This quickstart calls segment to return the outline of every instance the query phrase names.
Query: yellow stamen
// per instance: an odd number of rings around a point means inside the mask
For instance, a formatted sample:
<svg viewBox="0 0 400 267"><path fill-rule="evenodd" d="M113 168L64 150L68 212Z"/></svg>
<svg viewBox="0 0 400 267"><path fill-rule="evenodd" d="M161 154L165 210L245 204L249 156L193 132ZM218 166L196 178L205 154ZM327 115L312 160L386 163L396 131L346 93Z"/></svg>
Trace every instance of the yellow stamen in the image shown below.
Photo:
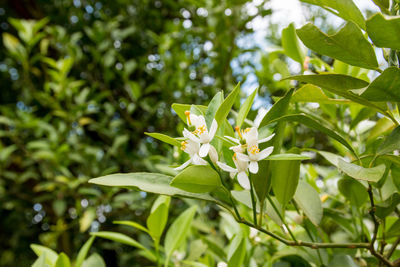
<svg viewBox="0 0 400 267"><path fill-rule="evenodd" d="M252 128L247 128L243 131L246 133L248 133L251 129Z"/></svg>
<svg viewBox="0 0 400 267"><path fill-rule="evenodd" d="M242 138L242 134L239 126L237 126L236 125L235 130L238 134L240 138Z"/></svg>
<svg viewBox="0 0 400 267"><path fill-rule="evenodd" d="M181 144L181 150L185 150L186 148L187 142L186 141L182 141Z"/></svg>
<svg viewBox="0 0 400 267"><path fill-rule="evenodd" d="M190 111L185 111L185 115L187 118L188 125L191 125L190 116Z"/></svg>
<svg viewBox="0 0 400 267"><path fill-rule="evenodd" d="M258 145L255 145L249 148L249 152L253 154L253 155L260 152L260 149L256 146Z"/></svg>
<svg viewBox="0 0 400 267"><path fill-rule="evenodd" d="M234 153L233 155L233 159L236 160L237 160L237 153Z"/></svg>

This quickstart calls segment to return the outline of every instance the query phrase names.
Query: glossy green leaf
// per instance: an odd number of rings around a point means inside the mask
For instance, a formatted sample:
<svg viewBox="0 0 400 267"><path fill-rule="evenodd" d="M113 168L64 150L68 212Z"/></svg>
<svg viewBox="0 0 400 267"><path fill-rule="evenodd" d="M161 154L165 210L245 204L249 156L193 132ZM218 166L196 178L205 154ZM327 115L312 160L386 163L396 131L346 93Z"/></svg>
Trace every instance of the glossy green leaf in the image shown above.
<svg viewBox="0 0 400 267"><path fill-rule="evenodd" d="M71 265L69 257L65 254L66 253L61 252L58 257L57 259L54 267L70 267Z"/></svg>
<svg viewBox="0 0 400 267"><path fill-rule="evenodd" d="M329 0L300 0L303 2L319 6L348 21L351 21L357 24L360 28L365 29L365 21L363 16L361 12L352 0L337 0L333 1Z"/></svg>
<svg viewBox="0 0 400 267"><path fill-rule="evenodd" d="M400 150L400 126L399 126L393 130L385 139L384 141L379 147L377 151L378 154L384 154L392 152L396 150Z"/></svg>
<svg viewBox="0 0 400 267"><path fill-rule="evenodd" d="M258 89L258 88L253 91L253 92L245 101L241 107L238 113L236 121L236 126L241 127L249 112L254 101L255 96L257 95Z"/></svg>
<svg viewBox="0 0 400 267"><path fill-rule="evenodd" d="M334 35L328 35L319 30L317 27L310 23L297 30L297 34L305 45L312 50L322 55L325 55L342 61L351 65L369 69L378 69L378 64L373 47L365 38L359 27L351 22L349 22Z"/></svg>
<svg viewBox="0 0 400 267"><path fill-rule="evenodd" d="M360 207L367 202L368 196L367 190L361 183L354 179L348 178L344 178L340 180L339 179L338 185L339 191L349 200L351 204Z"/></svg>
<svg viewBox="0 0 400 267"><path fill-rule="evenodd" d="M285 114L288 108L290 101L292 95L294 91L295 90L291 89L285 95L285 96L278 100L270 109L264 117L261 122L259 126L259 128L261 128L269 124L274 120L280 117L284 114Z"/></svg>
<svg viewBox="0 0 400 267"><path fill-rule="evenodd" d="M279 160L281 161L276 161L272 167L272 177L271 175L272 183L272 188L275 195L278 201L284 206L291 200L295 193L299 181L300 167L300 160Z"/></svg>
<svg viewBox="0 0 400 267"><path fill-rule="evenodd" d="M379 47L383 47L395 49L400 49L400 16L391 17L382 15L381 13L377 13L367 20L366 25L366 29L369 36L375 45Z"/></svg>
<svg viewBox="0 0 400 267"><path fill-rule="evenodd" d="M78 253L76 261L74 266L77 267L81 267L82 264L86 258L90 248L92 245L94 241L95 237L93 236L89 238L81 248Z"/></svg>
<svg viewBox="0 0 400 267"><path fill-rule="evenodd" d="M296 102L312 102L324 104L351 104L352 102L346 99L337 99L331 98L326 95L321 88L318 87L311 84L306 84L297 90L296 90L292 97L291 101Z"/></svg>
<svg viewBox="0 0 400 267"><path fill-rule="evenodd" d="M307 160L312 159L308 156L297 154L286 153L284 154L278 154L272 155L266 158L266 160L275 161L283 161L281 160L288 161L292 161L296 160L298 161L303 160Z"/></svg>
<svg viewBox="0 0 400 267"><path fill-rule="evenodd" d="M300 180L295 194L294 199L299 207L303 210L305 214L310 220L314 225L318 226L322 218L323 213L322 204L319 195L315 189L310 185L306 182Z"/></svg>
<svg viewBox="0 0 400 267"><path fill-rule="evenodd" d="M338 167L339 163L339 159L345 160L344 159L344 158L336 154L330 152L322 151L316 151L321 155L328 161L333 165L337 167Z"/></svg>
<svg viewBox="0 0 400 267"><path fill-rule="evenodd" d="M227 96L218 109L215 115L215 119L217 122L219 127L224 122L228 115L236 99L240 92L240 82L239 82L228 96Z"/></svg>
<svg viewBox="0 0 400 267"><path fill-rule="evenodd" d="M357 267L360 265L357 265L354 261L351 256L342 254L338 254L340 255L335 255L331 261L329 263L328 267Z"/></svg>
<svg viewBox="0 0 400 267"><path fill-rule="evenodd" d="M242 234L237 234L230 243L228 250L228 256L227 254L228 260L228 266L233 267L241 267L244 261L246 253L246 242Z"/></svg>
<svg viewBox="0 0 400 267"><path fill-rule="evenodd" d="M39 257L43 254L47 255L46 256L46 264L51 265L49 266L54 266L56 261L57 261L58 255L55 251L47 247L41 245L35 244L31 244L30 246L31 248L38 257Z"/></svg>
<svg viewBox="0 0 400 267"><path fill-rule="evenodd" d="M119 233L115 232L104 231L100 231L98 232L93 232L89 233L93 236L94 236L110 240L141 249L146 250L146 248L138 242L135 240L124 234Z"/></svg>
<svg viewBox="0 0 400 267"><path fill-rule="evenodd" d="M164 243L165 252L167 256L167 259L169 259L174 251L177 249L184 243L189 232L190 231L191 223L195 215L198 206L193 206L186 210L173 222L171 226L168 230L165 238Z"/></svg>
<svg viewBox="0 0 400 267"><path fill-rule="evenodd" d="M149 232L147 228L146 228L140 224L132 221L113 221L114 224L117 224L129 226L145 232L147 233Z"/></svg>
<svg viewBox="0 0 400 267"><path fill-rule="evenodd" d="M389 67L372 82L361 95L364 98L370 101L375 101L400 102L400 69L396 67Z"/></svg>
<svg viewBox="0 0 400 267"><path fill-rule="evenodd" d="M106 265L103 259L99 254L95 253L94 253L87 259L83 262L82 267L106 267Z"/></svg>
<svg viewBox="0 0 400 267"><path fill-rule="evenodd" d="M215 170L208 166L198 165L194 165L184 169L182 172L181 172L171 181L170 185L188 192L195 193L205 193L210 192L222 186L221 181L219 175Z"/></svg>
<svg viewBox="0 0 400 267"><path fill-rule="evenodd" d="M212 122L218 109L222 103L223 101L223 96L222 92L218 92L213 98L210 102L207 108L207 110L205 116L206 124L208 129L210 129Z"/></svg>
<svg viewBox="0 0 400 267"><path fill-rule="evenodd" d="M42 253L41 256L40 255L32 265L31 267L48 267L48 265L46 263L46 253Z"/></svg>
<svg viewBox="0 0 400 267"><path fill-rule="evenodd" d="M351 163L349 163L341 159L339 159L338 166L339 169L349 176L356 179L361 180L372 182L378 182L382 177L385 172L386 168L384 164L382 164L372 168L365 168L355 164Z"/></svg>
<svg viewBox="0 0 400 267"><path fill-rule="evenodd" d="M200 194L190 193L171 186L170 187L170 183L173 177L161 174L155 173L140 173L114 174L100 177L89 180L89 183L97 184L107 186L123 187L128 188L139 190L151 193L173 196L180 196L200 199L209 201L216 202L216 199L207 194Z"/></svg>
<svg viewBox="0 0 400 267"><path fill-rule="evenodd" d="M180 147L181 146L181 142L180 142L174 138L171 137L160 133L151 133L145 132L145 134L151 137L159 140L166 143L171 145Z"/></svg>
<svg viewBox="0 0 400 267"><path fill-rule="evenodd" d="M296 34L296 31L293 23L292 23L282 30L282 46L284 50L284 53L289 57L303 65L304 60L305 56L305 52L299 39Z"/></svg>
<svg viewBox="0 0 400 267"><path fill-rule="evenodd" d="M158 243L164 230L168 217L168 212L170 201L170 197L168 196L159 196L154 203L151 209L150 214L147 219L146 224L147 222L147 228L149 229L149 233L156 242Z"/></svg>

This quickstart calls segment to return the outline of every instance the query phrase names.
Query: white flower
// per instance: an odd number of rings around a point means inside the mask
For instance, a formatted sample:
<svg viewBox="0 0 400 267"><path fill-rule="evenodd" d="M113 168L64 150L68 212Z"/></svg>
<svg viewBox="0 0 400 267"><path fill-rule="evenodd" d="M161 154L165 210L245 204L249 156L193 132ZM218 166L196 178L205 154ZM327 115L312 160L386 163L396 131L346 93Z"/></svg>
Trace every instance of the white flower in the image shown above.
<svg viewBox="0 0 400 267"><path fill-rule="evenodd" d="M258 132L257 128L253 127L247 131L247 132L245 137L247 146L247 155L242 153L237 153L237 158L241 161L245 161L249 162L249 171L252 173L257 173L258 171L258 161L262 160L269 156L272 152L273 150L273 146L268 147L260 152L260 150L257 144L265 142L269 140L274 136L272 135L266 138L259 140L258 139Z"/></svg>
<svg viewBox="0 0 400 267"><path fill-rule="evenodd" d="M197 143L189 139L186 141L181 142L181 150L182 150L188 154L189 154L190 158L190 159L177 168L174 169L176 170L181 170L185 168L191 163L195 165L207 165L207 162L198 155L200 147L199 143ZM185 136L185 131L184 134Z"/></svg>
<svg viewBox="0 0 400 267"><path fill-rule="evenodd" d="M208 130L205 120L204 116L200 115L190 114L190 112L186 110L185 114L187 117L188 125L194 125L196 130L192 133L185 129L184 134L186 130L186 137L195 142L201 144L199 152L199 157L204 157L210 155L211 161L212 159L215 163L218 159L218 155L216 150L210 143L213 139L217 131L218 125L215 119L213 119L210 129Z"/></svg>
<svg viewBox="0 0 400 267"><path fill-rule="evenodd" d="M228 264L224 262L218 262L217 267L228 267Z"/></svg>
<svg viewBox="0 0 400 267"><path fill-rule="evenodd" d="M224 137L236 143L238 145L230 147L230 149L234 151L236 153L244 153L246 149L247 145L248 134L250 131L254 131L255 127L249 128L247 128L244 130L239 129L239 127L235 127L235 131L236 131L239 137L239 139L228 136ZM265 138L258 140L258 131L257 134L257 144L263 143L268 141L272 139L273 138L275 134L273 134ZM243 144L243 140L247 141Z"/></svg>
<svg viewBox="0 0 400 267"><path fill-rule="evenodd" d="M256 118L255 117L253 124L254 122L254 127L259 128L260 124L265 116L268 112L268 110L262 107L258 110L258 112Z"/></svg>
<svg viewBox="0 0 400 267"><path fill-rule="evenodd" d="M234 168L226 164L221 162L217 162L217 164L221 169L230 173L230 177L233 178L237 175L237 179L240 185L245 189L250 189L250 182L247 173L248 166L248 162L246 161L239 160L236 156L236 152L233 157L234 165L235 163L236 168Z"/></svg>

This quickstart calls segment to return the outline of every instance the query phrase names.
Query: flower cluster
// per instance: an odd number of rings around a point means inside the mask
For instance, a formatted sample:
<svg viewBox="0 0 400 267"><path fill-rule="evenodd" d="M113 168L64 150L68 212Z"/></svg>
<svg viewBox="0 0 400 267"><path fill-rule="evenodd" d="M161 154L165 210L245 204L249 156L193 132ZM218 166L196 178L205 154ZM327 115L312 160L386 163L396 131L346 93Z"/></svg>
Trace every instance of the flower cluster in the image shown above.
<svg viewBox="0 0 400 267"><path fill-rule="evenodd" d="M248 176L249 172L255 174L259 171L258 162L269 156L273 150L272 145L260 151L259 144L269 141L274 135L261 139L258 136L258 127L260 118L256 118L255 122L253 127L242 130L238 127L235 128L238 137L224 136L236 144L229 148L234 152L233 159L235 167L232 167L225 163L218 161L218 153L215 148L211 143L218 129L218 125L214 118L209 130L207 127L204 116L200 115L191 114L189 110L185 112L188 127L194 129L190 132L186 127L183 131L183 136L187 139L181 143L181 150L189 154L190 159L174 170L181 170L185 168L190 164L199 165L207 165L207 162L204 158L209 155L210 160L223 170L230 173L231 178L237 177L239 184L246 189L250 189L250 182Z"/></svg>

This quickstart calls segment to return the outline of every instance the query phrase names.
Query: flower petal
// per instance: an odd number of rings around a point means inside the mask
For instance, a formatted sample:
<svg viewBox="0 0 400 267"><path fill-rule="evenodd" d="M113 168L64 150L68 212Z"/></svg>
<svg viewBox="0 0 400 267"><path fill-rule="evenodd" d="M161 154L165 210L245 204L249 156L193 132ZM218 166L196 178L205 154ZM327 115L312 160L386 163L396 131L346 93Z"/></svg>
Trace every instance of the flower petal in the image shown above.
<svg viewBox="0 0 400 267"><path fill-rule="evenodd" d="M200 157L204 157L207 156L211 145L209 143L205 143L207 144L204 144L200 147L199 154Z"/></svg>
<svg viewBox="0 0 400 267"><path fill-rule="evenodd" d="M198 156L200 155L195 154L192 159L193 163L193 164L198 165L207 165L207 161L206 161L200 157Z"/></svg>
<svg viewBox="0 0 400 267"><path fill-rule="evenodd" d="M248 147L255 146L253 145L258 145L258 132L257 128L253 127L251 127L249 131L246 133L245 134L246 144L247 142Z"/></svg>
<svg viewBox="0 0 400 267"><path fill-rule="evenodd" d="M234 168L224 163L217 161L217 163L216 163L222 170L232 173L237 173L237 170Z"/></svg>
<svg viewBox="0 0 400 267"><path fill-rule="evenodd" d="M212 140L218 128L218 124L214 118L211 125L211 126L209 130L209 135L210 141Z"/></svg>
<svg viewBox="0 0 400 267"><path fill-rule="evenodd" d="M226 138L238 144L240 144L240 140L230 136L223 136Z"/></svg>
<svg viewBox="0 0 400 267"><path fill-rule="evenodd" d="M273 151L274 147L273 146L269 146L271 147L268 147L263 150L259 153L257 155L257 160L259 161L264 159L270 155Z"/></svg>
<svg viewBox="0 0 400 267"><path fill-rule="evenodd" d="M268 110L264 108L260 108L258 111L258 113L255 119L254 120L254 126L257 128L259 128L260 124L265 116L267 114Z"/></svg>
<svg viewBox="0 0 400 267"><path fill-rule="evenodd" d="M218 160L218 153L215 148L215 147L211 145L208 153L209 153L210 158L212 162L216 163Z"/></svg>
<svg viewBox="0 0 400 267"><path fill-rule="evenodd" d="M250 161L250 160L249 156L241 153L236 153L237 157L238 160L243 161Z"/></svg>
<svg viewBox="0 0 400 267"><path fill-rule="evenodd" d="M239 184L245 189L250 190L250 182L248 177L246 173L244 172L240 172L237 177Z"/></svg>
<svg viewBox="0 0 400 267"><path fill-rule="evenodd" d="M200 139L195 136L195 135L185 128L183 131L183 135L184 137L189 139L197 143L200 143Z"/></svg>
<svg viewBox="0 0 400 267"><path fill-rule="evenodd" d="M254 174L256 174L257 173L259 169L258 166L258 162L256 161L251 161L249 165L249 171Z"/></svg>
<svg viewBox="0 0 400 267"><path fill-rule="evenodd" d="M275 133L263 139L258 140L259 145L261 143L262 143L266 142L272 139L275 135Z"/></svg>
<svg viewBox="0 0 400 267"><path fill-rule="evenodd" d="M178 171L181 170L182 170L188 166L192 161L192 159L190 159L184 163L180 166L176 168L173 169Z"/></svg>

